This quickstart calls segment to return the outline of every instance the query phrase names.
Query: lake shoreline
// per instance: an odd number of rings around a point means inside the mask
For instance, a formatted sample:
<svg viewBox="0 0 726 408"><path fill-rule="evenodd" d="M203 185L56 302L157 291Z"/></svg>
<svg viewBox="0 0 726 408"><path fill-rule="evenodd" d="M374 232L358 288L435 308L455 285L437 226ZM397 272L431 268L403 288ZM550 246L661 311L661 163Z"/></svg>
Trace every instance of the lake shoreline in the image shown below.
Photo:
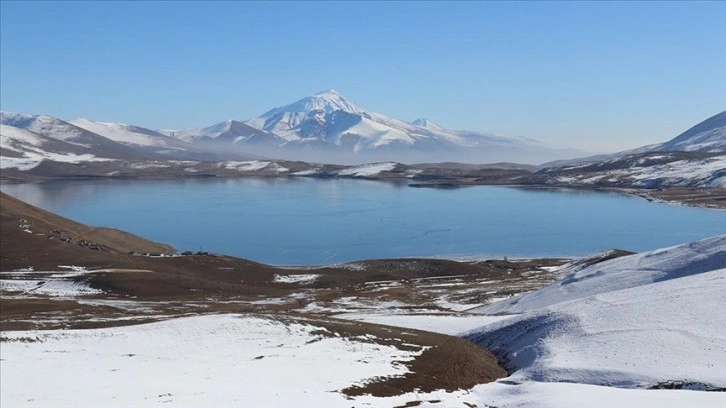
<svg viewBox="0 0 726 408"><path fill-rule="evenodd" d="M524 184L502 180L498 180L483 182L466 177L458 178L432 179L421 181L406 177L356 177L317 175L300 175L296 176L281 174L277 175L261 174L224 175L212 174L139 174L126 176L104 175L88 175L49 177L15 178L0 178L0 185L35 184L62 182L102 180L115 181L162 181L185 180L220 179L295 179L299 178L328 179L332 178L377 181L404 185L414 188L430 188L447 189L480 186L491 186L555 190L562 189L592 191L615 192L642 198L651 201L691 207L723 210L726 209L726 188L708 188L666 187L654 189L644 188L604 186L576 184L528 183Z"/></svg>

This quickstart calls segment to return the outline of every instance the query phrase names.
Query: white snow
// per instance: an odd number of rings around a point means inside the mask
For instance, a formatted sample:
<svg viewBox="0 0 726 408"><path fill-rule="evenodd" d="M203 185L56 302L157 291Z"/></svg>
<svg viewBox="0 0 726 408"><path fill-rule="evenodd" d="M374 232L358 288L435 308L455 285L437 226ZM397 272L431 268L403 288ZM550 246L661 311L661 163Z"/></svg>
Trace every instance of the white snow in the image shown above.
<svg viewBox="0 0 726 408"><path fill-rule="evenodd" d="M362 384L375 377L401 375L407 372L406 367L394 362L410 360L423 351L402 351L393 346L377 344L369 340L320 335L321 327L298 323L286 323L264 318L234 315L207 315L125 327L86 330L4 331L3 336L0 384L0 405L35 407L103 406L108 407L151 406L283 406L348 407L356 404L338 391L355 384Z"/></svg>
<svg viewBox="0 0 726 408"><path fill-rule="evenodd" d="M28 115L6 112L0 112L0 116L2 124L13 126L35 133L77 145L89 147L83 144L73 142L78 138L84 136L85 131L69 123L54 117L46 115Z"/></svg>
<svg viewBox="0 0 726 408"><path fill-rule="evenodd" d="M232 161L222 162L217 165L223 167L230 170L245 171L254 171L263 169L269 166L272 162L264 161Z"/></svg>
<svg viewBox="0 0 726 408"><path fill-rule="evenodd" d="M480 308L477 312L490 314L495 313L519 313L537 310L554 304L618 290L647 285L651 283L687 276L726 267L726 234L695 242L609 260L569 273L559 280L537 291L502 302Z"/></svg>
<svg viewBox="0 0 726 408"><path fill-rule="evenodd" d="M130 145L160 147L171 147L184 143L166 135L156 132L152 130L126 124L105 122L98 122L88 119L80 118L69 121L69 123L117 142Z"/></svg>
<svg viewBox="0 0 726 408"><path fill-rule="evenodd" d="M388 171L392 171L396 167L397 163L393 162L386 162L384 163L379 163L367 164L359 166L349 168L338 171L338 175L342 176L363 177L370 177L375 176L382 172Z"/></svg>
<svg viewBox="0 0 726 408"><path fill-rule="evenodd" d="M297 283L305 285L306 284L311 284L321 275L315 274L309 274L287 275L283 275L275 274L273 280L274 282L281 283Z"/></svg>
<svg viewBox="0 0 726 408"><path fill-rule="evenodd" d="M570 382L631 388L645 388L669 381L685 381L709 387L726 387L726 314L720 312L726 301L726 235L688 244L606 261L567 275L548 287L514 299L481 308L482 313L520 313L524 314L471 331L468 335L470 339L505 356L516 371L508 380L518 381Z"/></svg>
<svg viewBox="0 0 726 408"><path fill-rule="evenodd" d="M560 382L527 382L520 384L509 384L505 380L477 386L461 397L482 407L517 408L531 407L536 408L612 408L616 407L629 408L681 408L688 407L711 408L723 407L726 402L726 396L722 393L673 390L653 390L627 389ZM422 408L436 405L421 404Z"/></svg>
<svg viewBox="0 0 726 408"><path fill-rule="evenodd" d="M291 104L273 109L256 118L243 122L250 127L272 133L280 137L277 145L284 148L295 148L304 145L321 146L343 150L347 153L373 152L378 151L389 152L395 149L404 152L412 151L414 147L417 153L427 152L431 156L437 152L458 151L470 153L472 148L484 147L487 152L493 147L513 149L517 151L544 147L541 143L522 138L495 136L480 133L445 130L426 120L420 120L410 123L364 109L332 90L329 90L300 100Z"/></svg>
<svg viewBox="0 0 726 408"><path fill-rule="evenodd" d="M51 152L44 150L43 146L52 143L62 143L29 131L11 126L5 125L0 125L0 148L10 150L19 153L23 156L21 157L0 156L0 169L15 168L24 171L30 170L38 165L44 160L68 163L95 162L100 161L113 161L113 159L101 158L91 154L78 154L67 152Z"/></svg>
<svg viewBox="0 0 726 408"><path fill-rule="evenodd" d="M411 122L411 124L422 127L427 129L436 130L443 130L442 128L429 119L427 118L419 118Z"/></svg>
<svg viewBox="0 0 726 408"><path fill-rule="evenodd" d="M299 171L292 173L291 174L295 176L303 176L314 175L318 173L319 171L319 169L308 169L310 170L305 170Z"/></svg>
<svg viewBox="0 0 726 408"><path fill-rule="evenodd" d="M445 314L377 313L376 312L366 313L355 312L334 315L336 318L371 323L421 330L451 335L455 335L475 329L487 324L510 318L512 316L488 316L465 314Z"/></svg>
<svg viewBox="0 0 726 408"><path fill-rule="evenodd" d="M166 168L170 167L170 163L158 162L142 162L138 163L133 163L130 167L134 169L138 169L159 168Z"/></svg>
<svg viewBox="0 0 726 408"><path fill-rule="evenodd" d="M41 280L33 279L0 279L0 292L20 292L25 295L32 294L67 297L100 294L104 291L92 288L86 282L76 282L71 280L49 277Z"/></svg>

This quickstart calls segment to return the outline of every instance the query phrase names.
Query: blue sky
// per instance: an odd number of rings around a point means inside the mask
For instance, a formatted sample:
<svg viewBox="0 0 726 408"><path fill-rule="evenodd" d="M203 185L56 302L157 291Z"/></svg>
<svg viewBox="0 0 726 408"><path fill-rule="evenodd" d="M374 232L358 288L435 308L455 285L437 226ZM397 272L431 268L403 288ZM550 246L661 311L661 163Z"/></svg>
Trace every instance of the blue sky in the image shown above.
<svg viewBox="0 0 726 408"><path fill-rule="evenodd" d="M0 6L0 107L7 111L48 114L67 119L83 116L96 120L125 122L153 128L184 128L206 126L231 118L246 119L330 87L367 109L405 120L426 116L443 127L531 137L557 145L600 151L612 151L663 141L726 108L726 2L503 2L372 2L368 3L302 2L39 2L1 1Z"/></svg>

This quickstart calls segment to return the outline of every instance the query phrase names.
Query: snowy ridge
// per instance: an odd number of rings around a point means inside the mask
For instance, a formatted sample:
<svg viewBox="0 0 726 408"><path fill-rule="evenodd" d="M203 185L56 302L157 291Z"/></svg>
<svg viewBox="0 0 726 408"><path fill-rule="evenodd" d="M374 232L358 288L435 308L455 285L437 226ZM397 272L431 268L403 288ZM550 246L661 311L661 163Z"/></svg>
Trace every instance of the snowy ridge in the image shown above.
<svg viewBox="0 0 726 408"><path fill-rule="evenodd" d="M385 163L376 163L353 167L338 171L338 175L342 176L361 177L371 177L379 175L381 172L392 171L396 167L397 163L393 162L389 162Z"/></svg>
<svg viewBox="0 0 726 408"><path fill-rule="evenodd" d="M30 131L39 134L61 140L71 142L85 135L83 129L77 127L69 123L47 115L29 115L6 112L0 112L0 118L3 125L8 125Z"/></svg>
<svg viewBox="0 0 726 408"><path fill-rule="evenodd" d="M680 160L676 160L660 164L651 163L655 159L664 158L668 156L649 156L640 158L636 155L633 159L637 161L631 166L610 170L577 172L576 169L587 165L565 167L559 170L567 172L575 170L574 174L555 176L554 180L560 183L603 184L621 184L626 182L628 186L639 187L662 187L671 186L694 187L726 187L726 155L698 158ZM614 159L605 163L613 163Z"/></svg>
<svg viewBox="0 0 726 408"><path fill-rule="evenodd" d="M466 335L469 339L491 349L507 362L512 381L570 382L631 388L646 388L674 382L687 383L693 389L726 388L726 375L721 369L726 363L726 318L719 310L720 305L726 304L726 235L692 243L606 261L567 275L560 280L544 288L526 295L477 309L478 313L524 313L517 316L473 330Z"/></svg>
<svg viewBox="0 0 726 408"><path fill-rule="evenodd" d="M49 138L29 131L6 125L0 125L0 149L14 152L12 156L6 155L0 156L0 169L15 168L25 171L35 168L44 160L68 163L74 163L98 161L112 161L113 159L98 157L92 154L77 154L78 147L72 144Z"/></svg>
<svg viewBox="0 0 726 408"><path fill-rule="evenodd" d="M726 152L726 110L694 126L675 138L661 145L656 149L659 151L686 151L709 152Z"/></svg>
<svg viewBox="0 0 726 408"><path fill-rule="evenodd" d="M726 153L726 110L703 121L667 142L645 146L612 154L601 155L567 160L560 160L539 165L539 169L545 169L564 168L568 166L581 166L599 163L615 162L628 157L659 152L677 152Z"/></svg>
<svg viewBox="0 0 726 408"><path fill-rule="evenodd" d="M117 123L98 122L83 118L79 118L70 121L69 123L120 143L129 145L148 146L172 148L180 148L184 144L178 140L154 131L136 126Z"/></svg>
<svg viewBox="0 0 726 408"><path fill-rule="evenodd" d="M726 267L726 235L723 235L695 242L605 261L566 275L560 280L535 292L474 310L476 312L491 314L498 313L521 313L540 309L555 304L603 293L641 286L661 281L678 278Z"/></svg>

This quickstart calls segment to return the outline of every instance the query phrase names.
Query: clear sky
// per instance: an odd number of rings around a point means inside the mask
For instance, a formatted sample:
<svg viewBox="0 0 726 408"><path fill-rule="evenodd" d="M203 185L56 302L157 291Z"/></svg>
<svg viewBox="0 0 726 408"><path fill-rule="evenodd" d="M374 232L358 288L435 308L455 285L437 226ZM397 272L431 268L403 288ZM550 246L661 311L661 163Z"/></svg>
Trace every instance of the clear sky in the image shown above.
<svg viewBox="0 0 726 408"><path fill-rule="evenodd" d="M67 120L79 117L136 124L152 128L204 127L231 118L243 120L331 87L367 109L405 120L427 117L445 128L474 130L535 138L549 143L598 151L613 151L668 140L694 124L726 109L726 2L459 2L319 2L52 2L0 1L0 109L16 112L50 114Z"/></svg>

